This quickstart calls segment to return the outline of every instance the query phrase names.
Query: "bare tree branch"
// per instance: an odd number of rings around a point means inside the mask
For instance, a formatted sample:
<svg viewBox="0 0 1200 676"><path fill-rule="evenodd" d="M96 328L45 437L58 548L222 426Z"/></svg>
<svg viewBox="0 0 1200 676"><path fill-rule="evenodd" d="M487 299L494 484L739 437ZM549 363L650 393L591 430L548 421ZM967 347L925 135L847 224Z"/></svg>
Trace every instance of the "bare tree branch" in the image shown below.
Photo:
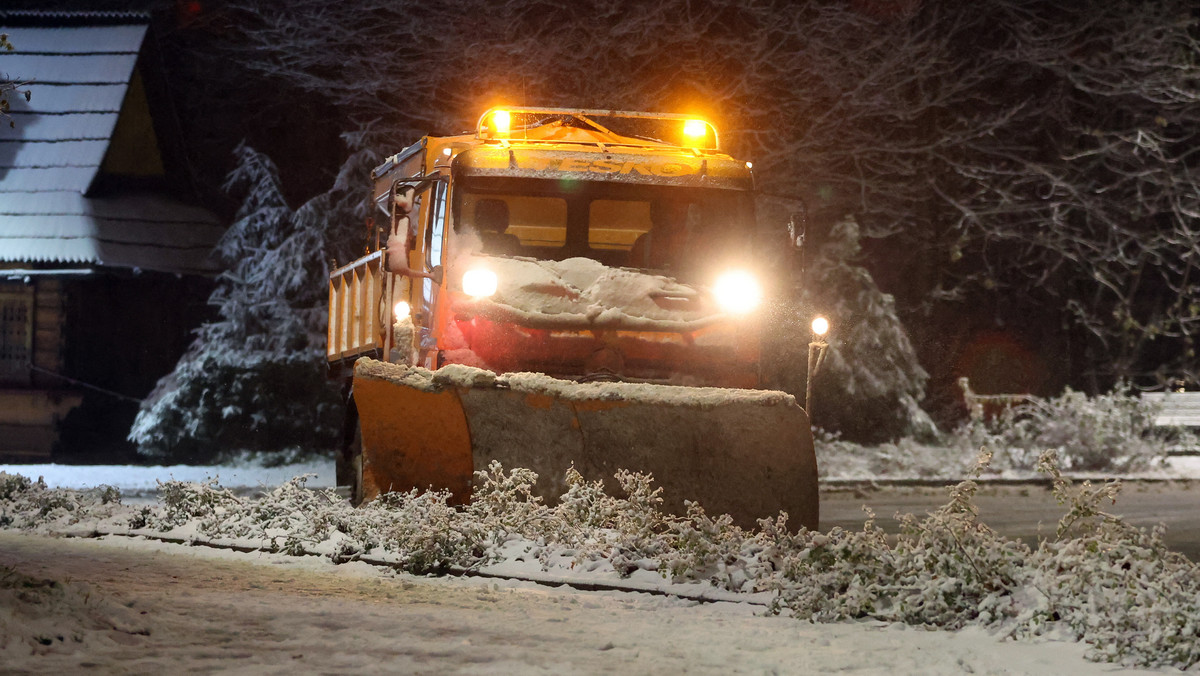
<svg viewBox="0 0 1200 676"><path fill-rule="evenodd" d="M1056 313L1094 346L1087 371L1102 378L1146 376L1200 378L1194 352L1200 312L1200 181L1197 177L1200 87L1196 17L1188 1L1086 0L1053 4L1016 0L963 3L946 0L898 3L898 12L862 11L845 2L781 3L776 0L671 0L650 4L621 0L582 0L566 5L518 0L449 0L417 6L392 0L296 0L283 4L258 0L231 0L210 20L228 39L210 58L233 59L268 80L281 82L338 110L337 125L365 146L394 149L426 132L457 132L471 127L479 111L498 102L619 108L700 110L719 120L730 150L755 161L768 192L801 197L827 228L852 213L871 245L873 271L904 281L896 296L911 321L950 304L986 297L1008 306ZM261 115L278 116L305 102L271 100L269 88L262 95Z"/></svg>

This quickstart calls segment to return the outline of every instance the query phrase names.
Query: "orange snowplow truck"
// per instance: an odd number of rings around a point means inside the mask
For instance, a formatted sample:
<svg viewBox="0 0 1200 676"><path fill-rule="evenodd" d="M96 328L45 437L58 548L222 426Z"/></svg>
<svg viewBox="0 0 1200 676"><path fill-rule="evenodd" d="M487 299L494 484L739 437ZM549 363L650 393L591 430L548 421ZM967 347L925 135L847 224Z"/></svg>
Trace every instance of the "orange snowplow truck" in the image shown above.
<svg viewBox="0 0 1200 676"><path fill-rule="evenodd" d="M487 110L472 134L423 138L373 170L374 200L382 223L375 251L330 273L328 355L335 376L345 381L349 405L338 483L349 487L355 503L391 490L448 489L459 503L469 501L474 474L497 459L506 469L525 467L538 473L537 493L551 502L565 491L568 470L612 484L617 469L652 473L668 510L684 512L688 500L745 524L786 510L794 525L818 526L817 471L808 417L789 394L757 389L760 379L760 331L774 278L756 234L752 167L719 151L717 130L705 121L681 115L533 108Z"/></svg>

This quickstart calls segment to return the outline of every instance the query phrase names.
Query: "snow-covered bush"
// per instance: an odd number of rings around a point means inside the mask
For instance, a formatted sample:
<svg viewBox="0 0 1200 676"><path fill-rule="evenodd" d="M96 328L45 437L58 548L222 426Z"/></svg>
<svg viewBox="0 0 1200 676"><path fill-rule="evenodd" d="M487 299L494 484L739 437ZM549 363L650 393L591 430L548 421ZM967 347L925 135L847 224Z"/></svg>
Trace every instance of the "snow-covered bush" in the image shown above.
<svg viewBox="0 0 1200 676"><path fill-rule="evenodd" d="M418 573L439 572L452 567L471 568L489 560L488 547L491 540L489 531L463 511L449 504L451 495L444 491L419 492L415 490L407 493L384 494L368 507L368 511L375 511L380 529L380 546L382 550L396 556L405 568Z"/></svg>
<svg viewBox="0 0 1200 676"><path fill-rule="evenodd" d="M5 472L0 472L0 501L9 501L14 499L19 495L28 491L32 488L33 483L29 478L19 474L9 474Z"/></svg>
<svg viewBox="0 0 1200 676"><path fill-rule="evenodd" d="M527 534L541 539L546 546L539 555L544 563L554 554L565 550L573 553L577 562L607 560L621 576L627 576L639 568L657 568L654 558L663 550L662 534L668 530L671 517L661 511L661 489L652 487L653 479L650 475L620 470L614 475L625 497L609 496L600 481L588 481L572 468L566 475L567 490L554 508L545 510L540 529ZM503 470L496 464L490 470Z"/></svg>
<svg viewBox="0 0 1200 676"><path fill-rule="evenodd" d="M541 498L532 494L538 476L530 470L517 468L506 474L498 461L493 460L486 471L476 473L476 480L472 493L472 499L468 510L477 520L495 525L498 536L509 533L528 534L536 531L545 517L545 510Z"/></svg>
<svg viewBox="0 0 1200 676"><path fill-rule="evenodd" d="M161 506L143 508L128 519L128 527L168 533L191 523L199 535L218 540L242 539L257 542L263 549L295 555L318 551L341 563L372 552L385 552L402 568L418 573L442 571L450 567L473 567L485 560L490 535L502 520L512 520L507 514L484 522L471 513L449 504L449 492L427 492L387 493L356 510L331 490L306 488L307 475L295 478L256 499L241 499L211 480L200 483L166 482L159 484Z"/></svg>
<svg viewBox="0 0 1200 676"><path fill-rule="evenodd" d="M158 492L162 509L139 512L139 517L146 515L145 521L138 521L140 527L147 527L166 530L183 525L195 519L209 519L242 502L228 490L219 486L218 479L214 477L200 483L176 481L158 482ZM203 527L202 532L212 532Z"/></svg>
<svg viewBox="0 0 1200 676"><path fill-rule="evenodd" d="M803 530L793 535L782 529L764 528L763 533L772 535L778 560L772 571L759 583L758 587L775 591L777 595L772 604L773 612L786 611L800 619L824 622L854 618L879 616L888 604L881 596L883 589L894 576L893 554L883 531L876 526L872 514L861 531L848 531L838 527L824 534Z"/></svg>
<svg viewBox="0 0 1200 676"><path fill-rule="evenodd" d="M746 572L746 568L754 564L746 556L747 535L741 528L733 524L732 518L726 514L710 517L699 503L688 501L686 518L671 520L668 543L658 555L661 573L676 581L693 580L707 580L719 588L741 591L756 577Z"/></svg>
<svg viewBox="0 0 1200 676"><path fill-rule="evenodd" d="M1007 407L996 417L988 419L978 407L971 412L971 419L949 436L951 446L966 449L987 448L995 454L998 467L1002 469L1034 469L1043 450L1055 449L1061 468L1079 471L1134 471L1147 468L1154 459L1166 456L1169 438L1155 426L1156 407L1142 398L1114 391L1094 397L1067 388L1059 397L1047 399L1029 397L1025 402Z"/></svg>
<svg viewBox="0 0 1200 676"><path fill-rule="evenodd" d="M1039 468L1051 476L1056 499L1070 509L1060 522L1054 539L1042 542L1029 568L1027 586L1040 594L1041 603L1021 616L1018 630L1036 634L1055 623L1092 646L1090 659L1153 667L1170 666L1185 668L1200 663L1200 567L1164 545L1162 528L1148 530L1131 526L1103 510L1104 503L1115 503L1120 486L1113 482L1094 487L1089 481L1075 487L1060 474L1053 452L1042 455Z"/></svg>
<svg viewBox="0 0 1200 676"><path fill-rule="evenodd" d="M27 477L0 472L0 528L30 529L46 523L72 525L88 519L107 518L121 505L119 491L111 486L103 485L83 491L64 489L50 489L42 479L33 482Z"/></svg>
<svg viewBox="0 0 1200 676"><path fill-rule="evenodd" d="M975 480L987 465L988 457L982 456L968 479L951 488L949 502L920 520L910 515L901 515L901 531L893 545L875 524L870 513L862 531L852 532L836 528L828 533L805 532L783 538L783 562L768 584L779 592L774 608L804 619L826 621L863 617L954 629L973 621L993 623L1016 614L1012 593L1020 587L1022 567L1029 555L1028 547L1003 537L979 521L977 508L972 502L977 486Z"/></svg>
<svg viewBox="0 0 1200 676"><path fill-rule="evenodd" d="M903 622L955 629L977 618L988 624L1015 614L1013 592L1020 587L1024 565L1029 556L1029 548L1018 541L1002 537L980 521L973 497L977 489L976 479L990 461L990 456L984 453L968 479L951 488L949 501L926 518L918 519L908 514L901 517L901 534L894 549L895 616Z"/></svg>

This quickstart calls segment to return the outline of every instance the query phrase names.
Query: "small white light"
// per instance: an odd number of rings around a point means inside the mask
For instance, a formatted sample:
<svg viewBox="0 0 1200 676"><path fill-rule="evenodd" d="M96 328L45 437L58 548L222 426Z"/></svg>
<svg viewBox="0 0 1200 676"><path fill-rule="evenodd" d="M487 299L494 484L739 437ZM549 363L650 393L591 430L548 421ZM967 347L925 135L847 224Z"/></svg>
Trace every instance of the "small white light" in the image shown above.
<svg viewBox="0 0 1200 676"><path fill-rule="evenodd" d="M743 270L733 270L722 274L717 280L713 287L713 294L719 306L726 312L734 314L743 314L751 311L758 307L762 300L762 288L753 274Z"/></svg>
<svg viewBox="0 0 1200 676"><path fill-rule="evenodd" d="M403 319L409 316L411 311L410 306L406 301L399 301L394 305L393 312L393 316L398 320Z"/></svg>
<svg viewBox="0 0 1200 676"><path fill-rule="evenodd" d="M493 271L482 268L475 268L464 273L462 283L463 290L467 295L478 298L489 297L496 293L498 286L498 277Z"/></svg>
<svg viewBox="0 0 1200 676"><path fill-rule="evenodd" d="M442 154L448 157L452 154L452 149L448 147L442 151Z"/></svg>
<svg viewBox="0 0 1200 676"><path fill-rule="evenodd" d="M822 336L826 334L830 327L829 321L825 317L817 316L812 323L812 330L815 335Z"/></svg>
<svg viewBox="0 0 1200 676"><path fill-rule="evenodd" d="M746 160L745 165L748 170L753 168L753 164L751 161L747 161Z"/></svg>

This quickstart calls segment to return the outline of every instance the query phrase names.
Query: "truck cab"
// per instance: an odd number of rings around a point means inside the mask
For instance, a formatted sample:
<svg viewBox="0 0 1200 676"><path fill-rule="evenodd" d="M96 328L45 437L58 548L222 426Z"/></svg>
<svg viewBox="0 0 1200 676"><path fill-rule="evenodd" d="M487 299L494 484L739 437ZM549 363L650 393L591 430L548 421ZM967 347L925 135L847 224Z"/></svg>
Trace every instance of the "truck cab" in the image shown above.
<svg viewBox="0 0 1200 676"><path fill-rule="evenodd" d="M473 134L424 138L373 170L374 198L381 221L387 223L385 246L331 275L330 361L346 360L365 354L433 369L455 362L499 372L532 371L573 380L599 379L748 388L759 386L759 311L768 275L756 244L751 165L720 152L716 128L704 121L683 115L535 108L495 108L483 114Z"/></svg>

